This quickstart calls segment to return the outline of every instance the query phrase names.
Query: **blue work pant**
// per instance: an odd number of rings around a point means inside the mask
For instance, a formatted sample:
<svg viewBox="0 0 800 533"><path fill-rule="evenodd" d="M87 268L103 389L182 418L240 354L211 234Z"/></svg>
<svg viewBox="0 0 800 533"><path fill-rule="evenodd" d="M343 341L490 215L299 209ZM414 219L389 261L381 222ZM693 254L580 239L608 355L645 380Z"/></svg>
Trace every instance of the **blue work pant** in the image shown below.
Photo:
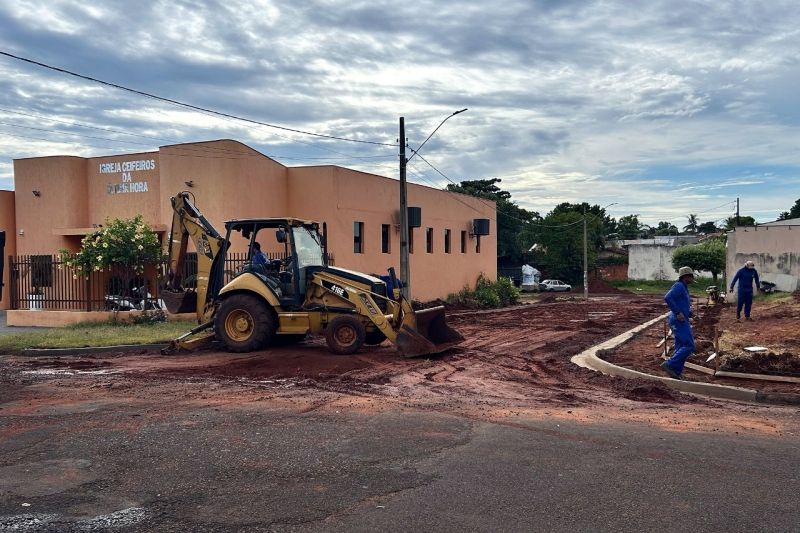
<svg viewBox="0 0 800 533"><path fill-rule="evenodd" d="M688 320L678 321L674 316L670 315L669 320L669 324L672 331L675 342L675 349L671 358L667 360L666 365L679 375L683 373L685 363L688 358L695 350L695 345L692 330Z"/></svg>
<svg viewBox="0 0 800 533"><path fill-rule="evenodd" d="M740 318L741 314L742 307L744 306L745 317L749 318L750 317L753 298L753 291L743 291L739 290L737 296L737 319Z"/></svg>

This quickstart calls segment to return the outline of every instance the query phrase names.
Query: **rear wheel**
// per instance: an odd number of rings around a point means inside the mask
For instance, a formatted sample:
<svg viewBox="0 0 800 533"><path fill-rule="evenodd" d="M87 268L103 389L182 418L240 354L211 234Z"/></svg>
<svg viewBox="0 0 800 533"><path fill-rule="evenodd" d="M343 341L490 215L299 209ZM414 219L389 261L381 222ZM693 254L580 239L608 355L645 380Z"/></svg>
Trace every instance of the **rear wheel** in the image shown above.
<svg viewBox="0 0 800 533"><path fill-rule="evenodd" d="M277 325L274 313L267 303L258 297L247 294L236 294L222 301L215 320L215 331L217 336L231 352L248 352L264 348L274 340Z"/></svg>
<svg viewBox="0 0 800 533"><path fill-rule="evenodd" d="M328 325L325 330L325 338L330 351L337 354L345 355L354 353L360 349L364 343L366 335L366 331L364 325L357 318L347 315L334 318Z"/></svg>

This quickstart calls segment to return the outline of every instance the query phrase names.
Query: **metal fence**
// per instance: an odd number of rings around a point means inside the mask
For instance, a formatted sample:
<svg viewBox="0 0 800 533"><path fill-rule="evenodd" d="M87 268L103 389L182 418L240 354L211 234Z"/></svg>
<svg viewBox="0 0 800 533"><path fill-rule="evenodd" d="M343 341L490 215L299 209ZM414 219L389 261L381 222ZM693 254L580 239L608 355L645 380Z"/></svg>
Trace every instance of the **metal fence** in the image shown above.
<svg viewBox="0 0 800 533"><path fill-rule="evenodd" d="M130 266L117 264L100 271L91 272L89 276L80 276L57 255L23 255L8 257L10 309L86 311L125 310L143 310L164 308L159 296L160 286L167 268L166 262L146 266L144 273L138 274ZM225 258L224 278L225 284L236 276L248 259L247 253L228 253ZM194 288L197 274L197 253L187 253L183 271L183 286ZM284 259L284 253L266 253L269 260ZM333 255L329 254L329 264L334 265Z"/></svg>

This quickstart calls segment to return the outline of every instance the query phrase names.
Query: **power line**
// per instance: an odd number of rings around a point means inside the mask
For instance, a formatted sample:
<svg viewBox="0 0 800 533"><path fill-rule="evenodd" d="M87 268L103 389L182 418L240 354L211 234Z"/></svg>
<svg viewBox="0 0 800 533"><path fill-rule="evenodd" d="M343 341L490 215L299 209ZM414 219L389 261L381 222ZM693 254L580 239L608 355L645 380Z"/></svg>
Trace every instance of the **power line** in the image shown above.
<svg viewBox="0 0 800 533"><path fill-rule="evenodd" d="M301 130L250 119L190 104L138 90L78 73L6 52L0 50L0 55L82 79L142 96L193 110L241 121L290 132L316 137L349 142L395 147L397 144L340 137Z"/></svg>

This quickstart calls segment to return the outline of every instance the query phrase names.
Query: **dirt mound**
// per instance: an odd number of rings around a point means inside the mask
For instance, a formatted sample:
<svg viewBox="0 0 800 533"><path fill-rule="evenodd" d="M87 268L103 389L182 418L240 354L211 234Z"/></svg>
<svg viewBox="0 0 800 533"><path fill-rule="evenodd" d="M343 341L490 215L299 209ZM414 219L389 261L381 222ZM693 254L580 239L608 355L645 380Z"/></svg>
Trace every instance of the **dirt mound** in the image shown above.
<svg viewBox="0 0 800 533"><path fill-rule="evenodd" d="M777 353L771 352L757 352L753 354L725 356L720 369L730 371L748 373L782 375L800 377L800 357L788 352Z"/></svg>
<svg viewBox="0 0 800 533"><path fill-rule="evenodd" d="M622 294L626 291L622 291L609 283L602 279L597 278L589 279L588 285L588 289L590 293L595 294Z"/></svg>
<svg viewBox="0 0 800 533"><path fill-rule="evenodd" d="M685 401L686 397L677 392L660 382L634 379L628 379L624 380L619 380L615 383L615 387L624 398L636 401L658 403L673 402L677 403Z"/></svg>

